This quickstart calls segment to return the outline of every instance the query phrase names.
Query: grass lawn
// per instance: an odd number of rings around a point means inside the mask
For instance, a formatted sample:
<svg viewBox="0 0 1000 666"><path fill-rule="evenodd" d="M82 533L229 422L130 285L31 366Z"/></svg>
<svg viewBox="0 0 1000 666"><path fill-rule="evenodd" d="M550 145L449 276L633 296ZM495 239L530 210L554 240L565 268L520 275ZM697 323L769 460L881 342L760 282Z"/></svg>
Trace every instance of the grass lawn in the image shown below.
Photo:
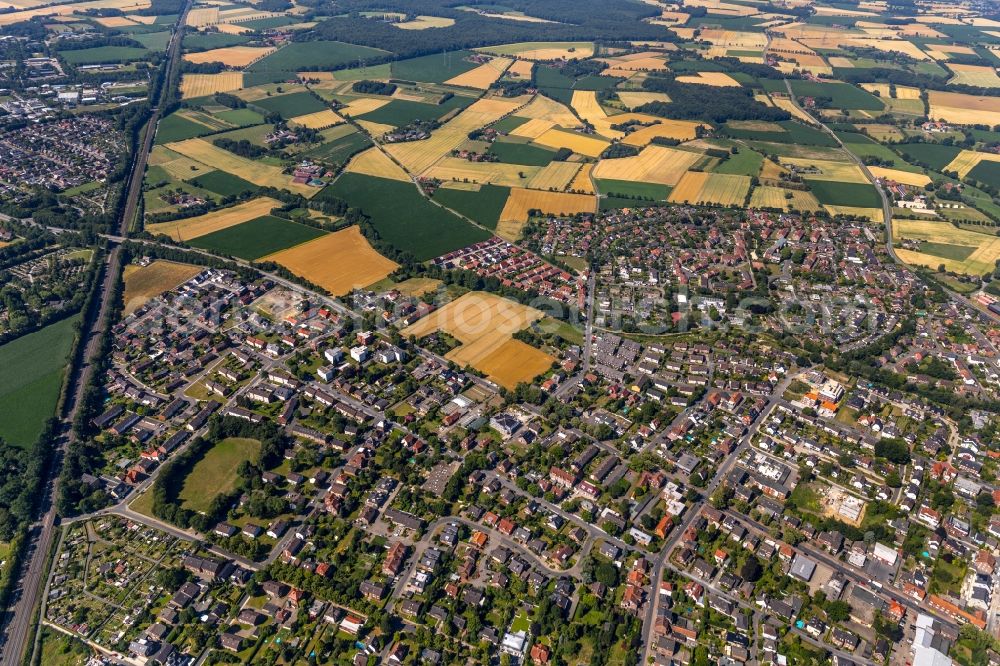
<svg viewBox="0 0 1000 666"><path fill-rule="evenodd" d="M277 113L285 119L321 111L329 108L326 104L309 92L298 92L285 95L282 95L255 100L252 104L267 111Z"/></svg>
<svg viewBox="0 0 1000 666"><path fill-rule="evenodd" d="M215 495L231 491L237 482L237 469L241 462L255 459L261 447L259 440L242 438L228 438L220 441L207 451L203 458L197 462L185 479L179 497L184 507L199 512L207 511Z"/></svg>
<svg viewBox="0 0 1000 666"><path fill-rule="evenodd" d="M446 253L489 238L490 234L426 200L411 183L346 172L317 196L320 200L330 197L340 198L361 209L367 214L383 239L398 248L411 253L418 261L425 261Z"/></svg>
<svg viewBox="0 0 1000 666"><path fill-rule="evenodd" d="M851 206L871 208L881 208L882 203L877 191L872 185L863 183L849 183L830 181L811 180L807 178L806 181L809 185L812 192L822 204L840 206Z"/></svg>
<svg viewBox="0 0 1000 666"><path fill-rule="evenodd" d="M818 493L807 483L799 483L791 493L790 498L800 509L819 515L822 511Z"/></svg>
<svg viewBox="0 0 1000 666"><path fill-rule="evenodd" d="M575 327L569 323L552 317L545 317L536 324L541 330L547 333L553 333L570 344L574 344L579 345L583 343L583 331Z"/></svg>
<svg viewBox="0 0 1000 666"><path fill-rule="evenodd" d="M266 215L250 221L193 239L189 244L207 250L219 252L249 260L254 260L259 258L322 236L325 232L315 228L273 216Z"/></svg>
<svg viewBox="0 0 1000 666"><path fill-rule="evenodd" d="M392 77L404 80L437 83L442 83L454 77L476 68L478 64L465 59L473 54L468 51L456 51L448 53L438 53L400 61L392 63L391 69Z"/></svg>
<svg viewBox="0 0 1000 666"><path fill-rule="evenodd" d="M504 186L482 185L478 191L474 191L444 188L439 188L434 195L434 200L479 223L491 229L495 229L509 194L509 188Z"/></svg>
<svg viewBox="0 0 1000 666"><path fill-rule="evenodd" d="M32 445L40 433L45 421L54 415L63 379L65 365L76 334L75 324L79 321L79 316L74 316L48 326L34 333L19 338L0 347L0 437L12 444L23 447Z"/></svg>
<svg viewBox="0 0 1000 666"><path fill-rule="evenodd" d="M293 42L250 66L247 71L258 72L295 72L314 68L331 69L360 60L371 60L388 56L390 52L379 49L333 41L311 41L307 42Z"/></svg>

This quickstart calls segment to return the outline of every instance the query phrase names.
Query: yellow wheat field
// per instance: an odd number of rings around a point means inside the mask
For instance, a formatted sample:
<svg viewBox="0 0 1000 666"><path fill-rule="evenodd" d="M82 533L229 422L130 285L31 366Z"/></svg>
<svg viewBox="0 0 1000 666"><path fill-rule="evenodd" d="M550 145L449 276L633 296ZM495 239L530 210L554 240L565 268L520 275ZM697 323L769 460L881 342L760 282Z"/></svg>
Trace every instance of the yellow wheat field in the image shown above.
<svg viewBox="0 0 1000 666"><path fill-rule="evenodd" d="M541 169L528 181L527 187L532 189L547 190L553 189L560 191L567 189L582 167L580 163L554 161Z"/></svg>
<svg viewBox="0 0 1000 666"><path fill-rule="evenodd" d="M348 173L354 173L407 182L411 180L406 172L377 147L372 147L355 155L344 169Z"/></svg>
<svg viewBox="0 0 1000 666"><path fill-rule="evenodd" d="M852 162L840 162L829 160L822 160L803 158L781 157L780 161L785 166L793 166L801 171L803 177L812 180L835 181L853 183L869 183L868 179L858 165Z"/></svg>
<svg viewBox="0 0 1000 666"><path fill-rule="evenodd" d="M214 26L221 33L238 35L254 31L250 27L227 23L220 23Z"/></svg>
<svg viewBox="0 0 1000 666"><path fill-rule="evenodd" d="M627 107L631 109L653 102L670 102L670 98L664 93L633 91L619 91L617 94L622 103Z"/></svg>
<svg viewBox="0 0 1000 666"><path fill-rule="evenodd" d="M98 17L93 20L104 27L113 28L124 27L137 24L134 21L123 16L111 16L107 17Z"/></svg>
<svg viewBox="0 0 1000 666"><path fill-rule="evenodd" d="M1000 97L980 97L966 94L934 91L930 90L928 94L931 118L939 119L958 124L980 124L995 125L1000 124Z"/></svg>
<svg viewBox="0 0 1000 666"><path fill-rule="evenodd" d="M915 173L896 169L872 166L868 170L877 178L884 178L915 187L922 187L931 182L931 178L921 173Z"/></svg>
<svg viewBox="0 0 1000 666"><path fill-rule="evenodd" d="M377 253L362 234L358 226L352 226L265 257L261 261L273 261L283 266L296 275L322 287L335 296L341 296L357 288L361 288L383 279L398 268L398 264Z"/></svg>
<svg viewBox="0 0 1000 666"><path fill-rule="evenodd" d="M188 53L183 56L186 61L198 64L218 62L230 67L242 68L275 51L273 47L234 46L193 53Z"/></svg>
<svg viewBox="0 0 1000 666"><path fill-rule="evenodd" d="M793 116L809 124L814 125L816 122L810 115L799 107L791 100L787 98L773 97L772 99L774 106L788 112Z"/></svg>
<svg viewBox="0 0 1000 666"><path fill-rule="evenodd" d="M549 130L556 126L548 120L538 119L531 119L509 132L510 135L534 139L540 136Z"/></svg>
<svg viewBox="0 0 1000 666"><path fill-rule="evenodd" d="M600 161L593 170L593 177L599 179L612 179L656 183L672 186L676 184L688 169L702 157L699 153L680 150L664 146L651 145L644 148L637 156Z"/></svg>
<svg viewBox="0 0 1000 666"><path fill-rule="evenodd" d="M824 205L823 207L831 216L844 215L848 215L868 218L872 221L880 224L884 222L883 210L880 208L871 208L844 206Z"/></svg>
<svg viewBox="0 0 1000 666"><path fill-rule="evenodd" d="M729 174L722 174L688 171L680 180L672 191L668 200L677 203L706 203L724 206L741 205L744 201L751 185L751 177Z"/></svg>
<svg viewBox="0 0 1000 666"><path fill-rule="evenodd" d="M188 13L186 20L186 25L193 27L200 27L213 25L219 22L219 7L199 7L191 9Z"/></svg>
<svg viewBox="0 0 1000 666"><path fill-rule="evenodd" d="M457 157L446 156L442 158L423 173L426 177L439 179L445 182L463 182L467 179L477 184L489 184L513 187L523 187L540 171L542 167L520 165L497 162L473 162Z"/></svg>
<svg viewBox="0 0 1000 666"><path fill-rule="evenodd" d="M150 0L89 0L91 1L62 4L55 4L42 7L38 6L28 9L0 14L0 27L31 20L36 17L58 17L53 20L73 20L70 15L77 14L85 14L89 10L118 9L124 12L135 11L150 8Z"/></svg>
<svg viewBox="0 0 1000 666"><path fill-rule="evenodd" d="M512 335L542 318L543 312L487 292L470 292L447 304L402 331L404 337L413 336L420 338L442 329L463 344L447 354L446 358L464 366L471 366L487 374L492 381L511 389L518 383L529 381L549 367L554 359L540 351L513 339Z"/></svg>
<svg viewBox="0 0 1000 666"><path fill-rule="evenodd" d="M793 209L806 212L821 210L822 206L811 192L802 191L770 186L758 186L752 192L750 204L750 208L771 208L789 210ZM786 194L791 194L791 198L786 197Z"/></svg>
<svg viewBox="0 0 1000 666"><path fill-rule="evenodd" d="M958 173L961 178L965 178L981 161L1000 161L1000 155L993 153L984 153L968 150L964 150L956 156L957 157L942 170L948 172L954 171Z"/></svg>
<svg viewBox="0 0 1000 666"><path fill-rule="evenodd" d="M180 87L182 98L187 99L206 96L221 92L229 92L241 89L243 85L243 72L237 71L228 71L215 74L183 74Z"/></svg>
<svg viewBox="0 0 1000 666"><path fill-rule="evenodd" d="M740 83L728 75L722 72L699 72L695 75L691 75L677 76L676 81L683 83L689 83L706 85L718 87L740 87Z"/></svg>
<svg viewBox="0 0 1000 666"><path fill-rule="evenodd" d="M562 127L571 128L580 124L579 120L565 105L542 95L536 95L531 101L517 112L517 116L526 118L543 120Z"/></svg>
<svg viewBox="0 0 1000 666"><path fill-rule="evenodd" d="M958 64L948 64L948 68L954 73L954 77L949 82L949 84L961 84L985 88L993 88L1000 87L1000 77L998 77L995 68L988 66L982 66Z"/></svg>
<svg viewBox="0 0 1000 666"><path fill-rule="evenodd" d="M508 70L508 74L515 77L531 79L534 63L528 60L519 60L514 61Z"/></svg>
<svg viewBox="0 0 1000 666"><path fill-rule="evenodd" d="M591 157L598 157L610 143L607 141L593 136L577 134L557 129L550 129L534 140L537 144L553 148L567 148L577 153Z"/></svg>
<svg viewBox="0 0 1000 666"><path fill-rule="evenodd" d="M363 120L354 121L372 136L375 137L380 137L385 134L396 129L395 126Z"/></svg>
<svg viewBox="0 0 1000 666"><path fill-rule="evenodd" d="M468 135L472 130L484 127L507 115L520 107L527 100L516 98L512 100L484 98L475 102L439 128L433 131L430 138L426 140L388 145L385 149L411 173L420 174L437 161L468 140Z"/></svg>
<svg viewBox="0 0 1000 666"><path fill-rule="evenodd" d="M344 116L360 116L378 109L390 102L388 99L366 98L360 98L351 101L344 107L339 110Z"/></svg>
<svg viewBox="0 0 1000 666"><path fill-rule="evenodd" d="M153 234L164 234L176 241L187 241L267 215L275 208L280 207L281 203L271 198L261 197L244 202L231 207L213 211L201 216L168 222L147 225L146 230Z"/></svg>
<svg viewBox="0 0 1000 666"><path fill-rule="evenodd" d="M344 119L334 111L328 109L325 110L291 118L289 122L304 127L312 129L322 129L345 122Z"/></svg>
<svg viewBox="0 0 1000 666"><path fill-rule="evenodd" d="M587 163L582 165L580 169L567 189L574 192L589 194L596 194L591 177L591 174L594 167L594 163Z"/></svg>
<svg viewBox="0 0 1000 666"><path fill-rule="evenodd" d="M496 58L471 70L447 80L444 84L473 88L481 90L486 90L496 81L500 78L513 61L509 58Z"/></svg>
<svg viewBox="0 0 1000 666"><path fill-rule="evenodd" d="M271 165L243 158L215 146L211 143L202 139L188 139L188 140L167 144L168 148L201 163L237 176L257 185L265 187L274 187L278 189L286 189L310 197L316 194L317 189L304 184L293 183L292 176L283 173L281 167Z"/></svg>
<svg viewBox="0 0 1000 666"><path fill-rule="evenodd" d="M655 137L665 137L685 141L696 139L696 128L700 125L711 127L706 123L701 123L693 121L662 120L656 124L641 128L625 136L623 143L640 147L648 145Z"/></svg>
<svg viewBox="0 0 1000 666"><path fill-rule="evenodd" d="M564 214L568 215L586 212L595 212L597 201L594 195L579 194L512 188L508 199L500 216L501 221L527 222L529 210L538 210L545 214Z"/></svg>
<svg viewBox="0 0 1000 666"><path fill-rule="evenodd" d="M861 87L869 92L877 93L880 98L884 100L891 100L890 91L890 84L886 83L861 83ZM895 99L906 100L920 100L920 92L919 88L904 86L896 86L896 95Z"/></svg>

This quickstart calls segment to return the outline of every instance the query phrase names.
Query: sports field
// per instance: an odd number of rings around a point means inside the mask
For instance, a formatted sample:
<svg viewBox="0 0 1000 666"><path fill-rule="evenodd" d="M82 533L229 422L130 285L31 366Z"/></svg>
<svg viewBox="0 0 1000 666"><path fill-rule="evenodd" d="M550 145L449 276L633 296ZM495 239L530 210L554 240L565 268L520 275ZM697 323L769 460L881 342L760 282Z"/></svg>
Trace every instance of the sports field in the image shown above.
<svg viewBox="0 0 1000 666"><path fill-rule="evenodd" d="M363 287L383 279L398 268L398 264L377 253L361 233L359 227L355 225L288 249L266 256L263 260L278 263L294 273L325 289L335 296L341 296L356 288Z"/></svg>
<svg viewBox="0 0 1000 666"><path fill-rule="evenodd" d="M34 444L48 418L54 416L62 384L65 367L76 333L79 315L65 319L0 346L0 438L12 445L26 447Z"/></svg>
<svg viewBox="0 0 1000 666"><path fill-rule="evenodd" d="M273 209L281 206L281 203L271 198L261 197L238 204L234 206L213 211L201 216L168 222L149 225L145 229L152 234L164 234L176 241L186 241L234 226L268 214Z"/></svg>
<svg viewBox="0 0 1000 666"><path fill-rule="evenodd" d="M150 300L174 288L200 273L204 269L193 265L161 260L156 260L143 267L135 265L126 266L124 273L124 316L130 314L141 307Z"/></svg>
<svg viewBox="0 0 1000 666"><path fill-rule="evenodd" d="M637 156L601 161L593 170L594 178L658 183L671 186L676 185L685 172L703 156L697 153L663 146L651 145L644 148Z"/></svg>
<svg viewBox="0 0 1000 666"><path fill-rule="evenodd" d="M261 445L259 440L243 438L227 438L216 442L194 466L185 478L181 489L178 494L182 507L193 511L206 512L217 495L229 492L235 488L238 478L237 469L243 461L255 461L260 451Z"/></svg>
<svg viewBox="0 0 1000 666"><path fill-rule="evenodd" d="M529 381L549 367L554 359L545 353L512 339L513 334L542 318L543 312L490 293L482 292L470 292L447 304L402 331L402 335L420 338L441 329L461 341L462 345L448 353L445 357L461 365L471 366L487 374L490 379L504 387L512 388L521 382Z"/></svg>
<svg viewBox="0 0 1000 666"><path fill-rule="evenodd" d="M933 244L956 246L963 246L973 250L964 259L956 256L944 257L899 248L895 251L906 262L930 267L935 269L941 264L945 265L946 270L973 275L982 275L993 270L1000 255L1000 237L959 228L946 221L897 219L893 223L893 240L911 239L926 241Z"/></svg>

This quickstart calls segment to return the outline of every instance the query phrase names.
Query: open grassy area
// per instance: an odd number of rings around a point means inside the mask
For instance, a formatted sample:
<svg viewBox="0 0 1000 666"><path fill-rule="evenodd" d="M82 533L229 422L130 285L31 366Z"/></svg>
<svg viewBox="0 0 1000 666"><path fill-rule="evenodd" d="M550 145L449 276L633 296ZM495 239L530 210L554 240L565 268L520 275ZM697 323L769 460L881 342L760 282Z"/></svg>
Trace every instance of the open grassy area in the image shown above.
<svg viewBox="0 0 1000 666"><path fill-rule="evenodd" d="M426 200L411 183L346 172L333 184L324 189L317 197L331 196L338 197L361 209L370 216L375 227L384 240L424 261L445 253L488 238L490 234Z"/></svg>
<svg viewBox="0 0 1000 666"><path fill-rule="evenodd" d="M193 468L186 478L178 496L185 508L202 512L207 510L216 495L233 490L238 479L237 468L244 461L253 460L259 452L261 444L258 440L242 438L227 438L216 443Z"/></svg>
<svg viewBox="0 0 1000 666"><path fill-rule="evenodd" d="M250 260L256 259L322 236L324 232L318 229L269 215L265 215L246 222L199 237L190 241L193 246Z"/></svg>
<svg viewBox="0 0 1000 666"><path fill-rule="evenodd" d="M64 374L64 370L76 333L75 325L79 320L78 315L60 321L31 334L19 338L0 347L0 437L12 444L24 447L34 443L47 419L53 416L56 408Z"/></svg>
<svg viewBox="0 0 1000 666"><path fill-rule="evenodd" d="M491 229L495 229L508 198L510 190L507 186L484 185L477 191L457 189L439 188L434 195L434 199L449 208Z"/></svg>
<svg viewBox="0 0 1000 666"><path fill-rule="evenodd" d="M48 627L43 627L41 637L41 659L40 663L46 666L81 666L86 663L92 654L92 650L80 640Z"/></svg>

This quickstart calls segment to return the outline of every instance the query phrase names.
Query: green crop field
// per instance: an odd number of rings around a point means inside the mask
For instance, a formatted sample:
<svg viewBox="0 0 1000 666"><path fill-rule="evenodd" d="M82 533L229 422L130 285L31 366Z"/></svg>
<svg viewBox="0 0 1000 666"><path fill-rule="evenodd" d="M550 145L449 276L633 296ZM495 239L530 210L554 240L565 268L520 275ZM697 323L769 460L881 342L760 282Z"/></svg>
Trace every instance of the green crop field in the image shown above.
<svg viewBox="0 0 1000 666"><path fill-rule="evenodd" d="M509 187L490 185L484 185L477 191L473 191L443 188L439 188L434 195L435 200L465 216L491 229L495 229L502 211L509 195Z"/></svg>
<svg viewBox="0 0 1000 666"><path fill-rule="evenodd" d="M245 26L257 31L262 31L293 24L301 21L298 17L283 15L243 22L239 25Z"/></svg>
<svg viewBox="0 0 1000 666"><path fill-rule="evenodd" d="M823 181L806 179L813 193L822 205L849 206L871 208L880 208L882 203L877 191L872 185L863 183L848 183L832 181Z"/></svg>
<svg viewBox="0 0 1000 666"><path fill-rule="evenodd" d="M457 51L448 53L428 55L392 63L391 69L392 77L403 80L436 83L442 83L454 77L478 67L477 63L465 59L473 54L468 51Z"/></svg>
<svg viewBox="0 0 1000 666"><path fill-rule="evenodd" d="M212 114L217 118L223 121L239 126L247 126L260 124L264 122L264 118L259 113L247 108L242 108L216 112Z"/></svg>
<svg viewBox="0 0 1000 666"><path fill-rule="evenodd" d="M666 185L609 179L597 179L595 181L598 191L609 198L632 200L631 206L638 203L633 199L640 199L656 201L665 201L673 188Z"/></svg>
<svg viewBox="0 0 1000 666"><path fill-rule="evenodd" d="M132 38L141 44L147 49L155 51L165 51L169 41L171 33L168 31L158 31L149 33L133 35Z"/></svg>
<svg viewBox="0 0 1000 666"><path fill-rule="evenodd" d="M441 104L431 104L406 100L394 100L378 109L362 115L357 118L367 121L399 127L417 120L437 120L454 109L467 107L474 99L463 96L454 96Z"/></svg>
<svg viewBox="0 0 1000 666"><path fill-rule="evenodd" d="M493 124L492 127L502 133L509 133L518 127L529 121L527 118L516 116L508 116Z"/></svg>
<svg viewBox="0 0 1000 666"><path fill-rule="evenodd" d="M324 232L316 228L268 215L193 239L189 244L207 250L219 252L249 260L253 260L322 236Z"/></svg>
<svg viewBox="0 0 1000 666"><path fill-rule="evenodd" d="M491 144L488 153L497 157L500 162L530 166L546 166L552 161L555 151L526 143L519 142L498 140Z"/></svg>
<svg viewBox="0 0 1000 666"><path fill-rule="evenodd" d="M372 145L371 140L365 135L356 131L307 151L302 156L335 164L344 164L355 154Z"/></svg>
<svg viewBox="0 0 1000 666"><path fill-rule="evenodd" d="M222 33L207 33L189 32L185 34L183 41L183 47L188 51L201 51L240 45L246 43L251 40L247 36Z"/></svg>
<svg viewBox="0 0 1000 666"><path fill-rule="evenodd" d="M790 120L776 123L785 131L761 131L741 129L726 126L726 133L735 138L758 141L834 147L839 144L827 133L795 121Z"/></svg>
<svg viewBox="0 0 1000 666"><path fill-rule="evenodd" d="M384 58L392 54L385 50L333 41L311 41L309 42L293 42L250 66L248 70L254 72L293 72L307 70L331 69L348 64Z"/></svg>
<svg viewBox="0 0 1000 666"><path fill-rule="evenodd" d="M320 111L329 108L326 104L309 92L297 92L292 94L281 95L255 100L252 104L273 113L277 113L286 119Z"/></svg>
<svg viewBox="0 0 1000 666"><path fill-rule="evenodd" d="M791 80L791 87L797 97L811 97L819 101L825 98L830 100L829 107L837 109L841 108L874 111L880 111L884 109L884 105L878 98L864 90L847 83L839 82L819 82L803 80ZM769 91L785 91L784 80L767 80L764 84Z"/></svg>
<svg viewBox="0 0 1000 666"><path fill-rule="evenodd" d="M630 208L643 205L643 202L635 199L610 195L599 198L599 208L601 211L625 208Z"/></svg>
<svg viewBox="0 0 1000 666"><path fill-rule="evenodd" d="M731 154L729 158L721 163L712 171L716 173L726 174L745 175L753 177L759 175L764 159L763 155L757 152L741 146L737 154Z"/></svg>
<svg viewBox="0 0 1000 666"><path fill-rule="evenodd" d="M141 60L149 57L150 51L144 48L121 46L103 46L90 48L60 51L58 55L71 65L84 65L106 63L120 63Z"/></svg>
<svg viewBox="0 0 1000 666"><path fill-rule="evenodd" d="M54 415L60 393L65 367L76 333L75 324L80 320L78 315L60 321L8 343L0 347L0 437L12 444L23 447L32 445L40 433L46 420Z"/></svg>
<svg viewBox="0 0 1000 666"><path fill-rule="evenodd" d="M213 133L213 129L172 113L161 120L158 125L155 140L155 144L162 144L205 135Z"/></svg>
<svg viewBox="0 0 1000 666"><path fill-rule="evenodd" d="M960 147L929 143L908 143L897 145L896 150L910 161L928 165L931 169L939 170L951 163L961 151Z"/></svg>
<svg viewBox="0 0 1000 666"><path fill-rule="evenodd" d="M873 157L891 162L894 168L908 171L921 172L919 168L906 163L895 153L887 147L862 134L851 132L837 132L837 136L844 142L845 146L850 152L859 157Z"/></svg>
<svg viewBox="0 0 1000 666"><path fill-rule="evenodd" d="M242 461L254 461L259 453L261 445L258 440L243 438L228 438L220 441L207 451L203 457L194 466L186 477L178 496L184 508L201 512L208 511L212 501L217 495L231 491L235 486L238 479L237 469Z"/></svg>
<svg viewBox="0 0 1000 666"><path fill-rule="evenodd" d="M333 183L316 196L321 199L329 196L338 197L359 208L371 217L373 225L384 240L400 249L411 253L417 260L424 261L448 252L489 238L490 234L426 200L410 183L345 172Z"/></svg>
<svg viewBox="0 0 1000 666"><path fill-rule="evenodd" d="M253 192L257 190L257 186L236 176L220 170L215 170L202 175L193 180L192 184L223 196L234 196L239 195L245 192Z"/></svg>
<svg viewBox="0 0 1000 666"><path fill-rule="evenodd" d="M994 187L1000 187L1000 162L987 160L983 160L968 173L968 176L981 183Z"/></svg>
<svg viewBox="0 0 1000 666"><path fill-rule="evenodd" d="M920 252L934 256L961 262L967 260L978 248L970 246L923 241L920 244Z"/></svg>

